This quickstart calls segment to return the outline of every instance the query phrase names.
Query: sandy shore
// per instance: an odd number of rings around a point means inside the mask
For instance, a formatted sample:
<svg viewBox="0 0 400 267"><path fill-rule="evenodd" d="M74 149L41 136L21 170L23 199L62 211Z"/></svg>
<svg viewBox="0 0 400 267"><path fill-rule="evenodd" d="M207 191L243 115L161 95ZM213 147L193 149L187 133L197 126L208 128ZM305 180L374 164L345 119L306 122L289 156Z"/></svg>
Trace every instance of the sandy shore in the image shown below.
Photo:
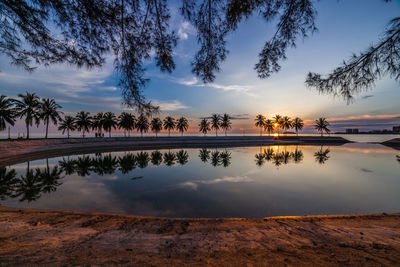
<svg viewBox="0 0 400 267"><path fill-rule="evenodd" d="M91 213L64 211L28 210L0 207L0 266L41 265L117 265L164 266L174 265L197 266L234 266L301 265L334 266L341 265L398 266L400 262L400 214L357 215L341 216L280 217L261 219L178 219L135 216L105 213Z"/></svg>
<svg viewBox="0 0 400 267"><path fill-rule="evenodd" d="M179 148L220 147L256 146L265 145L284 144L315 145L324 144L339 145L350 142L340 137L318 137L312 136L308 137L304 136L299 137L293 136L283 136L278 139L265 136L261 137L257 136L230 136L226 137L142 137L137 137L125 138L121 137L111 138L48 139L8 141L4 141L0 142L0 165L7 165L19 163L31 160L54 157L71 154L89 153L115 151L146 149Z"/></svg>

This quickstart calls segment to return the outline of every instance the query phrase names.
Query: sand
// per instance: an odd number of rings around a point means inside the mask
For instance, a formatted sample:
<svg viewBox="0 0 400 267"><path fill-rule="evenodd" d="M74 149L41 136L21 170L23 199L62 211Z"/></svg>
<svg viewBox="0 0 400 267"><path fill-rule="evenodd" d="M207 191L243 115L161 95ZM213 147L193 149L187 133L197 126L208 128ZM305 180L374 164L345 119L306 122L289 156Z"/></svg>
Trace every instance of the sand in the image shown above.
<svg viewBox="0 0 400 267"><path fill-rule="evenodd" d="M340 265L393 266L400 264L400 214L386 214L334 216L279 217L260 219L181 219L131 216L118 214L62 211L29 210L0 207L0 265L6 266L37 265L89 265L190 266L240 266L297 265L336 266Z"/></svg>

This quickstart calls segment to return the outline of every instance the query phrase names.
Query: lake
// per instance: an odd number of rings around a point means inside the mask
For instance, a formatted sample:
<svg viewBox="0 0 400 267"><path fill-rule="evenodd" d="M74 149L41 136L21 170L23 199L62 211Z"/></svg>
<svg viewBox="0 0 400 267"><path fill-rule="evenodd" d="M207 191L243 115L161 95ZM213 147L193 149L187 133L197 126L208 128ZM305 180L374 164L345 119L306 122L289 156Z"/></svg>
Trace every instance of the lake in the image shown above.
<svg viewBox="0 0 400 267"><path fill-rule="evenodd" d="M340 146L268 146L258 147L153 150L119 152L68 156L34 161L15 165L0 169L0 204L13 207L86 211L120 212L138 215L177 217L253 217L260 218L270 216L396 212L400 212L400 151L376 144L360 143L352 143Z"/></svg>

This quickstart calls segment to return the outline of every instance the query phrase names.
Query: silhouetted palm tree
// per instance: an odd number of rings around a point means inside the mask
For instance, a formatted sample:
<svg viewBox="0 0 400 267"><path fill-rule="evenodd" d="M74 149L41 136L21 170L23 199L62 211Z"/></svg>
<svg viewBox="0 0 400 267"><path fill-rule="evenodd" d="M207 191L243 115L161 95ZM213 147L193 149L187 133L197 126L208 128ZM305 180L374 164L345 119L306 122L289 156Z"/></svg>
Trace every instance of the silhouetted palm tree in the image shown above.
<svg viewBox="0 0 400 267"><path fill-rule="evenodd" d="M264 125L264 130L268 132L268 136L269 135L273 132L274 126L274 122L270 119L266 119Z"/></svg>
<svg viewBox="0 0 400 267"><path fill-rule="evenodd" d="M328 128L329 124L330 125L326 118L320 118L316 120L315 121L314 127L318 130L316 131L320 132L321 136L323 136L323 132L329 133L331 131Z"/></svg>
<svg viewBox="0 0 400 267"><path fill-rule="evenodd" d="M76 161L74 160L67 159L67 160L63 158L63 160L58 162L58 164L63 172L66 174L64 175L71 175L75 173L76 167Z"/></svg>
<svg viewBox="0 0 400 267"><path fill-rule="evenodd" d="M96 131L96 132L100 138L102 136L102 132L104 124L104 114L103 112L99 112L92 118L92 122L91 127L92 125L92 130Z"/></svg>
<svg viewBox="0 0 400 267"><path fill-rule="evenodd" d="M188 162L189 156L187 152L188 151L183 150L179 150L176 154L177 161L180 165L184 165Z"/></svg>
<svg viewBox="0 0 400 267"><path fill-rule="evenodd" d="M230 128L231 129L232 122L231 122L229 114L225 113L222 117L221 121L220 126L224 131L225 132L225 136L227 136L227 132Z"/></svg>
<svg viewBox="0 0 400 267"><path fill-rule="evenodd" d="M126 132L128 132L130 136L130 130L131 132L135 127L135 119L133 115L129 113L125 112L122 112L119 117L118 124L118 128L124 130L124 135L126 138Z"/></svg>
<svg viewBox="0 0 400 267"><path fill-rule="evenodd" d="M282 153L276 152L275 152L272 157L273 162L276 167L280 167L278 166L282 165L284 159L283 158L283 151Z"/></svg>
<svg viewBox="0 0 400 267"><path fill-rule="evenodd" d="M91 119L90 114L91 113L82 111L78 113L75 118L75 124L78 131L82 131L82 135L84 139L85 136L85 132L88 132L92 126L92 117Z"/></svg>
<svg viewBox="0 0 400 267"><path fill-rule="evenodd" d="M255 126L260 128L260 136L262 136L262 129L264 128L265 124L265 116L261 114L258 114L255 119Z"/></svg>
<svg viewBox="0 0 400 267"><path fill-rule="evenodd" d="M155 166L157 166L161 164L163 160L163 155L160 151L156 150L151 153L151 163Z"/></svg>
<svg viewBox="0 0 400 267"><path fill-rule="evenodd" d="M104 114L103 125L103 129L107 132L109 133L109 137L111 137L111 133L112 129L116 129L118 125L117 119L114 113L112 112L107 112Z"/></svg>
<svg viewBox="0 0 400 267"><path fill-rule="evenodd" d="M39 125L40 121L39 111L40 101L38 96L34 93L29 93L27 91L25 95L21 94L17 96L22 99L20 100L15 100L15 107L17 114L17 116L21 118L21 120L24 116L27 132L27 138L28 140L30 135L29 132L29 127L33 125L34 120L36 124Z"/></svg>
<svg viewBox="0 0 400 267"><path fill-rule="evenodd" d="M116 157L111 155L111 153L107 154L108 155L97 157L92 160L93 171L100 175L109 174L113 174L118 167L119 162Z"/></svg>
<svg viewBox="0 0 400 267"><path fill-rule="evenodd" d="M15 187L15 193L14 197L18 197L22 196L20 199L21 202L26 201L30 202L39 199L41 195L42 189L40 178L38 175L38 169L36 169L36 171L30 169L30 165L28 161L27 165L27 169L24 177L22 174Z"/></svg>
<svg viewBox="0 0 400 267"><path fill-rule="evenodd" d="M14 188L19 180L16 178L17 174L15 170L13 169L7 170L7 168L5 167L0 167L0 200L4 200L8 198L8 197L12 197L14 192Z"/></svg>
<svg viewBox="0 0 400 267"><path fill-rule="evenodd" d="M227 167L231 164L231 153L226 150L225 151L220 153L220 158L222 166L226 168Z"/></svg>
<svg viewBox="0 0 400 267"><path fill-rule="evenodd" d="M277 128L278 132L279 135L279 129L281 128L281 124L282 116L278 114L277 114L273 117L274 123L274 127Z"/></svg>
<svg viewBox="0 0 400 267"><path fill-rule="evenodd" d="M140 168L145 168L147 167L150 160L149 155L147 152L141 152L136 155L137 166Z"/></svg>
<svg viewBox="0 0 400 267"><path fill-rule="evenodd" d="M50 99L48 98L46 99L42 99L42 101L39 106L39 115L40 119L44 121L46 127L46 131L45 138L46 140L48 137L48 127L51 120L55 126L61 119L60 114L64 113L60 111L57 110L63 107L61 107L61 106L56 103L54 99Z"/></svg>
<svg viewBox="0 0 400 267"><path fill-rule="evenodd" d="M213 151L211 154L211 162L212 166L214 166L215 167L220 165L221 163L220 152L218 151Z"/></svg>
<svg viewBox="0 0 400 267"><path fill-rule="evenodd" d="M0 131L2 131L6 129L6 124L8 124L12 126L14 126L15 122L16 112L15 108L13 106L15 101L13 99L7 98L3 95L0 95Z"/></svg>
<svg viewBox="0 0 400 267"><path fill-rule="evenodd" d="M211 130L210 126L210 122L206 119L202 119L199 125L198 124L199 128L199 131L203 133L205 137L206 133Z"/></svg>
<svg viewBox="0 0 400 267"><path fill-rule="evenodd" d="M154 133L155 132L157 138L159 132L162 130L162 122L160 118L153 118L151 122L151 129Z"/></svg>
<svg viewBox="0 0 400 267"><path fill-rule="evenodd" d="M330 151L329 149L323 150L323 146L321 146L320 150L314 153L315 160L320 164L323 164L331 157L328 155Z"/></svg>
<svg viewBox="0 0 400 267"><path fill-rule="evenodd" d="M304 158L303 153L302 151L297 149L297 146L294 152L292 152L292 157L294 162L296 163L300 163L303 159Z"/></svg>
<svg viewBox="0 0 400 267"><path fill-rule="evenodd" d="M37 175L39 176L41 185L41 191L45 193L48 193L56 191L57 187L63 184L58 181L61 179L61 175L62 171L58 166L55 166L50 170L48 159L46 159L46 167L44 171L42 171L39 169L37 169Z"/></svg>
<svg viewBox="0 0 400 267"><path fill-rule="evenodd" d="M220 121L221 119L219 115L217 114L213 114L211 118L211 128L215 130L216 132L216 136L218 135L218 131L220 127Z"/></svg>
<svg viewBox="0 0 400 267"><path fill-rule="evenodd" d="M176 125L175 119L173 118L174 117L168 116L163 120L163 125L165 130L168 130L168 136L170 136L170 131L174 129Z"/></svg>
<svg viewBox="0 0 400 267"><path fill-rule="evenodd" d="M62 131L62 134L64 134L66 130L67 132L67 136L69 140L70 137L70 131L74 131L76 128L75 123L75 119L71 116L65 116L64 119L61 119L58 129L58 130Z"/></svg>
<svg viewBox="0 0 400 267"><path fill-rule="evenodd" d="M281 129L282 127L283 131L288 130L291 128L292 128L292 122L290 118L291 117L285 116L283 118L282 116L281 123Z"/></svg>
<svg viewBox="0 0 400 267"><path fill-rule="evenodd" d="M176 156L175 153L171 152L166 152L165 154L164 152L163 159L166 166L170 166L174 165L176 160Z"/></svg>
<svg viewBox="0 0 400 267"><path fill-rule="evenodd" d="M140 131L142 138L143 136L143 132L147 132L149 128L149 123L147 117L142 113L141 113L138 118L136 123L136 127L137 131Z"/></svg>
<svg viewBox="0 0 400 267"><path fill-rule="evenodd" d="M291 153L287 151L283 151L285 152L282 152L282 161L284 164L288 164L290 162L291 158Z"/></svg>
<svg viewBox="0 0 400 267"><path fill-rule="evenodd" d="M136 165L136 159L135 155L131 153L128 153L122 157L119 157L118 161L119 165L119 170L124 174L126 174L135 169Z"/></svg>
<svg viewBox="0 0 400 267"><path fill-rule="evenodd" d="M93 163L92 159L88 156L82 156L77 158L75 166L76 168L76 172L79 176L83 177L88 176L90 175L90 171L92 171L93 167Z"/></svg>
<svg viewBox="0 0 400 267"><path fill-rule="evenodd" d="M273 148L269 147L271 148L266 148L268 149L264 150L264 156L266 161L271 161L269 160L273 159L274 153L275 153Z"/></svg>
<svg viewBox="0 0 400 267"><path fill-rule="evenodd" d="M188 124L188 120L184 117L182 117L178 119L176 125L176 130L177 128L179 132L181 132L182 137L183 135L183 133L188 130L189 125Z"/></svg>
<svg viewBox="0 0 400 267"><path fill-rule="evenodd" d="M399 163L400 163L400 155L396 155L396 158Z"/></svg>
<svg viewBox="0 0 400 267"><path fill-rule="evenodd" d="M292 125L296 132L296 133L298 137L298 132L302 130L304 126L304 123L302 119L298 117L297 117L293 120L293 124Z"/></svg>
<svg viewBox="0 0 400 267"><path fill-rule="evenodd" d="M259 153L255 155L255 161L257 166L260 167L265 163L265 154L263 153Z"/></svg>
<svg viewBox="0 0 400 267"><path fill-rule="evenodd" d="M199 156L202 162L207 162L210 158L210 154L211 152L205 148L203 148L199 150Z"/></svg>

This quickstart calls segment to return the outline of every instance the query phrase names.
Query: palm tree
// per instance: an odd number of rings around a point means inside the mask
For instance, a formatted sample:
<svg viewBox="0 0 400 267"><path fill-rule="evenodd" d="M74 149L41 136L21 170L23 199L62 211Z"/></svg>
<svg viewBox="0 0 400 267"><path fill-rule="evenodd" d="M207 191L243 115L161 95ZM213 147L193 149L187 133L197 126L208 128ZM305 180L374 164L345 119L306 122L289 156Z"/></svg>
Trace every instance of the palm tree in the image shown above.
<svg viewBox="0 0 400 267"><path fill-rule="evenodd" d="M298 131L301 131L303 129L304 125L304 123L302 119L298 117L296 117L293 121L292 126L295 130L298 137Z"/></svg>
<svg viewBox="0 0 400 267"><path fill-rule="evenodd" d="M42 99L43 102L40 103L39 109L39 113L40 119L42 119L44 122L46 126L46 130L45 139L49 138L48 137L48 127L51 120L56 126L61 119L60 114L62 114L62 112L57 110L63 107L61 107L61 106L56 103L54 99L50 99L48 98L46 99Z"/></svg>
<svg viewBox="0 0 400 267"><path fill-rule="evenodd" d="M163 159L162 160L163 155L160 151L156 150L151 153L151 163L155 166L157 166L161 164Z"/></svg>
<svg viewBox="0 0 400 267"><path fill-rule="evenodd" d="M229 114L225 113L222 117L221 121L220 126L225 132L225 136L227 136L227 132L230 128L231 129L232 122L231 122Z"/></svg>
<svg viewBox="0 0 400 267"><path fill-rule="evenodd" d="M265 163L265 154L263 153L259 153L255 155L255 161L257 166L260 167Z"/></svg>
<svg viewBox="0 0 400 267"><path fill-rule="evenodd" d="M88 156L84 155L84 156L78 158L75 162L76 171L77 175L82 177L89 176L91 171L93 170L93 160Z"/></svg>
<svg viewBox="0 0 400 267"><path fill-rule="evenodd" d="M168 136L170 136L170 131L174 129L176 125L175 119L173 117L169 116L167 116L163 121L163 125L165 130L168 130Z"/></svg>
<svg viewBox="0 0 400 267"><path fill-rule="evenodd" d="M2 131L6 129L6 125L7 123L11 125L12 126L14 126L15 122L15 117L16 115L14 107L13 109L14 101L15 100L6 97L5 95L0 95L0 131Z"/></svg>
<svg viewBox="0 0 400 267"><path fill-rule="evenodd" d="M206 118L202 119L199 125L198 124L200 132L201 132L205 135L204 136L208 133L207 132L211 130L210 126L210 122L206 119L204 119Z"/></svg>
<svg viewBox="0 0 400 267"><path fill-rule="evenodd" d="M292 128L292 122L290 118L291 117L285 116L283 118L282 116L281 123L281 127L284 131L286 130L290 130L288 129Z"/></svg>
<svg viewBox="0 0 400 267"><path fill-rule="evenodd" d="M278 114L277 114L273 117L274 121L274 127L277 128L278 132L279 135L279 129L281 126L281 124L282 116Z"/></svg>
<svg viewBox="0 0 400 267"><path fill-rule="evenodd" d="M150 160L149 154L146 152L141 152L136 155L136 160L139 168L143 168L142 169L147 167Z"/></svg>
<svg viewBox="0 0 400 267"><path fill-rule="evenodd" d="M38 168L37 172L41 182L42 192L48 193L56 191L57 187L63 184L59 182L59 179L61 179L61 174L62 172L61 167L59 170L59 166L55 166L50 170L48 159L46 159L46 167L44 171L39 170Z"/></svg>
<svg viewBox="0 0 400 267"><path fill-rule="evenodd" d="M268 132L269 136L271 133L272 131L273 133L274 126L274 122L270 119L266 119L264 125L264 130Z"/></svg>
<svg viewBox="0 0 400 267"><path fill-rule="evenodd" d="M38 125L40 121L39 114L39 107L40 103L39 98L35 93L29 93L27 91L25 95L21 94L17 95L22 99L20 100L15 100L15 107L17 114L17 116L21 118L25 117L25 121L27 132L27 139L29 139L29 127L32 126L34 120L37 125Z"/></svg>
<svg viewBox="0 0 400 267"><path fill-rule="evenodd" d="M117 119L114 113L112 112L107 112L104 114L103 125L103 129L108 132L109 132L109 137L111 137L111 130L114 129L114 130L116 129L118 124Z"/></svg>
<svg viewBox="0 0 400 267"><path fill-rule="evenodd" d="M177 158L176 157L175 153L169 151L169 152L164 153L163 159L166 166L170 166L174 165Z"/></svg>
<svg viewBox="0 0 400 267"><path fill-rule="evenodd" d="M331 157L327 154L331 153L329 149L323 150L323 146L321 146L320 150L314 153L315 161L319 163L319 164L323 164Z"/></svg>
<svg viewBox="0 0 400 267"><path fill-rule="evenodd" d="M265 125L265 116L261 114L258 114L256 117L255 122L255 126L260 128L260 136L262 136L262 130Z"/></svg>
<svg viewBox="0 0 400 267"><path fill-rule="evenodd" d="M214 167L219 166L221 164L221 160L220 153L219 151L213 151L211 154L211 165Z"/></svg>
<svg viewBox="0 0 400 267"><path fill-rule="evenodd" d="M162 129L162 122L160 118L153 118L150 124L151 124L151 129L154 133L155 132L157 138L158 135L158 131L159 133Z"/></svg>
<svg viewBox="0 0 400 267"><path fill-rule="evenodd" d="M0 200L5 200L9 197L13 196L14 190L14 188L18 181L17 177L16 179L17 174L15 170L10 168L8 171L6 167L0 167Z"/></svg>
<svg viewBox="0 0 400 267"><path fill-rule="evenodd" d="M119 117L118 124L118 128L120 129L124 129L124 135L126 138L126 132L130 133L130 131L134 129L135 125L135 119L133 115L129 113L123 111Z"/></svg>
<svg viewBox="0 0 400 267"><path fill-rule="evenodd" d="M186 150L181 150L176 153L177 162L181 165L185 165L188 161L189 157L189 155Z"/></svg>
<svg viewBox="0 0 400 267"><path fill-rule="evenodd" d="M295 163L300 163L303 159L304 157L303 152L296 147L295 151L293 152L292 153L292 157Z"/></svg>
<svg viewBox="0 0 400 267"><path fill-rule="evenodd" d="M220 121L221 119L219 115L217 114L213 114L211 118L211 127L213 130L214 128L216 132L216 136L218 135L218 131L220 127Z"/></svg>
<svg viewBox="0 0 400 267"><path fill-rule="evenodd" d="M70 160L68 157L67 161L64 157L63 160L58 162L58 164L63 172L66 174L64 175L71 175L75 172L76 168L76 161L74 160Z"/></svg>
<svg viewBox="0 0 400 267"><path fill-rule="evenodd" d="M209 149L203 148L199 150L199 156L202 162L206 162L210 159L210 155L211 151L207 150Z"/></svg>
<svg viewBox="0 0 400 267"><path fill-rule="evenodd" d="M98 136L101 137L103 128L104 118L104 114L103 112L99 112L93 117L92 122L92 129L97 132Z"/></svg>
<svg viewBox="0 0 400 267"><path fill-rule="evenodd" d="M226 150L225 151L220 153L220 157L222 165L222 166L226 168L227 167L231 164L231 153Z"/></svg>
<svg viewBox="0 0 400 267"><path fill-rule="evenodd" d="M176 130L177 128L183 137L183 133L188 130L189 125L188 124L188 120L184 117L180 117L182 118L179 118L176 124Z"/></svg>
<svg viewBox="0 0 400 267"><path fill-rule="evenodd" d="M323 117L316 120L315 121L314 127L318 130L316 131L320 132L321 136L323 136L323 132L329 133L330 131L330 129L328 129L329 123L326 119L327 118L323 118Z"/></svg>
<svg viewBox="0 0 400 267"><path fill-rule="evenodd" d="M85 132L88 132L90 129L92 125L92 117L91 119L90 114L91 113L82 111L78 113L75 118L75 124L78 131L82 131L83 135L82 133L83 139L85 136Z"/></svg>
<svg viewBox="0 0 400 267"><path fill-rule="evenodd" d="M136 127L137 131L140 131L142 138L143 136L143 132L147 132L149 128L149 123L147 117L142 113L141 113L138 118L136 123Z"/></svg>
<svg viewBox="0 0 400 267"><path fill-rule="evenodd" d="M58 130L62 131L62 134L64 134L66 130L67 132L68 140L70 137L70 131L74 131L76 128L75 123L75 119L71 116L65 116L63 120L62 118L59 126L58 129Z"/></svg>
<svg viewBox="0 0 400 267"><path fill-rule="evenodd" d="M119 157L118 161L119 165L119 170L124 174L126 174L135 169L136 165L136 158L133 153L128 153L122 157Z"/></svg>

